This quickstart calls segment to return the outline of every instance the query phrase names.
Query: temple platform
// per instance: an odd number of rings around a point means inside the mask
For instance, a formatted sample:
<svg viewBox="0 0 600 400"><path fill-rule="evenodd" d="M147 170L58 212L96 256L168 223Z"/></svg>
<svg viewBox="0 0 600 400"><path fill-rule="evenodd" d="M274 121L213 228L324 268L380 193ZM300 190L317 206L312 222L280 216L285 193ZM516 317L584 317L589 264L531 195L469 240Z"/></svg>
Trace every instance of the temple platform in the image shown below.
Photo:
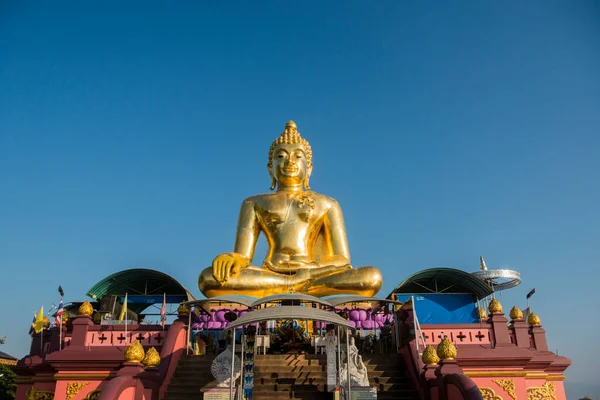
<svg viewBox="0 0 600 400"><path fill-rule="evenodd" d="M194 300L188 298L181 302L173 321L165 326L136 323L137 314L131 314L131 324L115 324L103 316L103 306L116 307L102 298L119 299L119 293L106 292L95 304L84 302L76 309L71 308L62 329L50 327L32 335L31 352L17 363L17 399L94 400L142 399L149 400L173 400L197 398L220 398L213 390L224 385L215 378L215 359L228 348L241 360L239 371L234 371L238 396L255 399L338 399L348 387L340 367L350 365L350 352L364 365L369 387L382 399L504 399L531 398L566 400L563 382L570 360L550 352L540 318L531 311L527 315L514 306L506 316L501 303L489 294L475 302L464 296L465 282L458 273L463 286L456 289L460 293L415 294L410 279L385 298L354 296L323 298L294 294L270 296L262 299L231 297ZM435 304L455 304L452 312L438 310ZM454 284L440 279L437 285Z"/></svg>

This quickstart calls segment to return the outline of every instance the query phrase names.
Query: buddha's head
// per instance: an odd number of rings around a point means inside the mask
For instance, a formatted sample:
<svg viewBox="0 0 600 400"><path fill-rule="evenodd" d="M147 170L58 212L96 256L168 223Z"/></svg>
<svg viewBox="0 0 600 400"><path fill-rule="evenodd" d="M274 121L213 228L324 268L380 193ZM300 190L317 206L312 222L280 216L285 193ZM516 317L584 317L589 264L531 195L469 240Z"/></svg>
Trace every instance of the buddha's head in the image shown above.
<svg viewBox="0 0 600 400"><path fill-rule="evenodd" d="M301 137L294 122L290 120L286 125L284 132L272 144L269 151L269 161L267 165L272 183L271 190L275 189L277 184L288 187L296 187L304 185L305 189L310 191L309 180L312 170L312 150L308 141Z"/></svg>

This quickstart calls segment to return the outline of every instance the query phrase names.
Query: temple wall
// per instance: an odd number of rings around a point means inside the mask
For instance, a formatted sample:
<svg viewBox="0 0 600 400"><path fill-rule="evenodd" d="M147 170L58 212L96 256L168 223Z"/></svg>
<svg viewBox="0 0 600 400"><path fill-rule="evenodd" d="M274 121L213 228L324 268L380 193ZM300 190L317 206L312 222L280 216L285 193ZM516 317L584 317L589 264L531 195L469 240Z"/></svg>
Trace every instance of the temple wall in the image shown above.
<svg viewBox="0 0 600 400"><path fill-rule="evenodd" d="M531 325L522 319L508 321L500 310L491 314L477 324L423 325L420 333L410 329L411 343L419 344L419 355L428 345L435 349L445 336L456 348L455 360L450 363L455 369L450 372L468 377L477 385L484 399L543 399L566 400L563 373L572 362L568 359L548 351L545 331L538 322ZM433 364L423 368L421 374L421 387L430 394L432 400L443 397L440 385L445 386L440 379L442 367Z"/></svg>
<svg viewBox="0 0 600 400"><path fill-rule="evenodd" d="M431 399L465 397L465 386L471 393L480 391L484 398L499 400L506 399L547 398L566 400L563 371L570 365L570 360L549 352L544 329L539 324L531 326L522 320L508 321L502 312L497 312L476 324L423 324L420 332L414 332L414 325L398 316L391 320L399 324L394 333L403 345L402 354L415 386L427 391ZM54 394L54 400L83 400L96 391L106 389L105 394L117 398L132 398L136 392L138 398L156 399L163 396L178 363L187 348L187 330L188 316L181 315L166 331L157 326L143 325L123 326L95 325L88 316L77 317L72 323L71 329L63 333L63 347L59 352L60 338L55 328L42 335L34 335L30 355L19 361L17 368L18 378L17 400L26 400L28 392ZM125 362L123 354L127 346L137 340L147 349L154 346L159 352L161 360L158 368L144 368L140 362ZM458 355L443 361L438 367L435 363L425 366L420 358L426 346L438 347L443 338L447 338L456 348Z"/></svg>
<svg viewBox="0 0 600 400"><path fill-rule="evenodd" d="M123 390L119 398L133 398L137 390L137 400L143 397L148 399L157 398L161 384L165 387L186 347L187 330L186 326L187 316L182 317L169 326L169 330L165 331L160 326L146 325L138 325L128 326L126 334L124 326L97 325L87 316L79 316L70 325L71 330L65 330L62 335L63 341L61 351L58 329L54 328L41 334L33 335L31 354L18 361L16 369L18 375L16 400L36 398L45 394L52 395L54 400L86 400L107 388L116 377L122 376L137 384ZM124 352L128 345L138 340L146 350L153 346L162 356L160 368L145 368L138 362L133 367L124 360Z"/></svg>

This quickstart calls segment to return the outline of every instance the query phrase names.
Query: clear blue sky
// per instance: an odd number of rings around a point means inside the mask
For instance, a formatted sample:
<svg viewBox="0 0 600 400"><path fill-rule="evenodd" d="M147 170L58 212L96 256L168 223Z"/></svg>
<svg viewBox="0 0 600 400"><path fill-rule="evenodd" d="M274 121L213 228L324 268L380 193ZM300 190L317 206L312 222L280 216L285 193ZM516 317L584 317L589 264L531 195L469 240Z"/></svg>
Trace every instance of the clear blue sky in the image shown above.
<svg viewBox="0 0 600 400"><path fill-rule="evenodd" d="M3 2L0 8L0 266L2 273L0 336L9 335L2 350L23 357L29 345L27 330L34 309L58 302L57 285L64 286L67 301L80 301L91 286L106 275L125 268L148 267L169 273L198 295L197 275L219 253L232 250L239 204L246 196L268 191L267 151L288 120L293 118L314 149L313 189L339 199L344 211L354 265L377 265L384 273L383 296L414 271L442 265L474 272L481 253L491 268L511 267L522 272L523 285L499 297L507 310L514 304L525 307L525 294L533 287L538 289L531 303L548 332L550 347L575 361L567 373L569 384L597 383L599 313L596 308L600 230L600 7L593 1L464 2L323 2L311 1L261 2L182 2L168 7L146 2L84 7L81 2L27 3ZM570 397L585 395L581 386Z"/></svg>

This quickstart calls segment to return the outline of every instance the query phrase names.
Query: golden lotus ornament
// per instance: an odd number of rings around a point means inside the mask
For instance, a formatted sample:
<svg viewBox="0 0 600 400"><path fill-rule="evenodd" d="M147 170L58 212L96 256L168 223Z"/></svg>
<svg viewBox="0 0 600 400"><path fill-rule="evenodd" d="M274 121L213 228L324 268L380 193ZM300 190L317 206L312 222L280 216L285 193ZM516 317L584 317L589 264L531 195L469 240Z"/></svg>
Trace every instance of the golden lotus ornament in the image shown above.
<svg viewBox="0 0 600 400"><path fill-rule="evenodd" d="M488 307L489 312L493 314L494 313L502 313L502 311L503 309L501 304L496 298L492 299Z"/></svg>
<svg viewBox="0 0 600 400"><path fill-rule="evenodd" d="M452 360L456 358L457 354L457 350L455 346L448 338L449 337L444 337L440 343L437 348L437 356L442 360Z"/></svg>
<svg viewBox="0 0 600 400"><path fill-rule="evenodd" d="M519 320L523 319L524 316L522 311L516 306L512 306L514 307L511 309L509 314L511 319L514 320Z"/></svg>
<svg viewBox="0 0 600 400"><path fill-rule="evenodd" d="M437 364L440 360L434 347L430 345L428 345L425 349L422 356L422 360L424 364L429 365L433 365Z"/></svg>
<svg viewBox="0 0 600 400"><path fill-rule="evenodd" d="M541 325L541 319L538 317L536 313L532 312L531 312L528 317L527 323L531 326L537 326Z"/></svg>
<svg viewBox="0 0 600 400"><path fill-rule="evenodd" d="M143 360L142 359L142 364L148 368L152 368L157 367L160 363L161 359L159 354L157 350L153 347L147 351Z"/></svg>
<svg viewBox="0 0 600 400"><path fill-rule="evenodd" d="M190 313L190 306L186 304L180 304L178 307L177 312L179 316L188 316Z"/></svg>
<svg viewBox="0 0 600 400"><path fill-rule="evenodd" d="M477 313L479 320L483 320L487 318L487 315L485 310L481 307L477 307Z"/></svg>
<svg viewBox="0 0 600 400"><path fill-rule="evenodd" d="M145 355L144 349L138 339L128 346L124 354L125 362L140 362L144 359Z"/></svg>
<svg viewBox="0 0 600 400"><path fill-rule="evenodd" d="M94 311L92 306L90 302L89 301L85 301L79 308L79 315L90 316L92 315Z"/></svg>

